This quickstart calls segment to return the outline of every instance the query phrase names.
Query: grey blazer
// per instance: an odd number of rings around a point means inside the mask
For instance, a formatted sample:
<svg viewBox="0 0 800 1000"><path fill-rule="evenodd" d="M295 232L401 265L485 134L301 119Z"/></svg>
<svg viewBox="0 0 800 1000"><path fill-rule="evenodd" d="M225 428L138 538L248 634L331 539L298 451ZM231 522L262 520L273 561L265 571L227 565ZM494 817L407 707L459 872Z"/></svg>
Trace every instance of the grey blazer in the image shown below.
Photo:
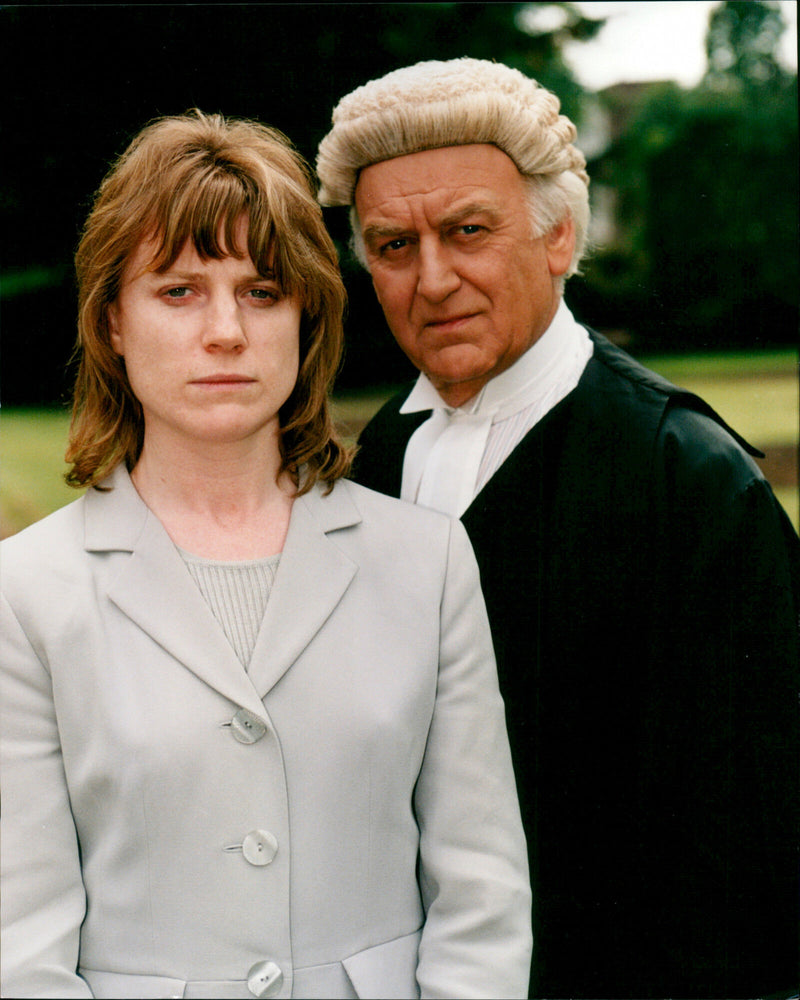
<svg viewBox="0 0 800 1000"><path fill-rule="evenodd" d="M278 572L248 673L244 670L159 521L141 501L124 469L115 470L107 491L90 490L84 497L2 544L3 996L79 997L525 997L530 961L530 892L524 843L487 620L472 550L459 523L343 481L326 497L318 488L296 501Z"/></svg>

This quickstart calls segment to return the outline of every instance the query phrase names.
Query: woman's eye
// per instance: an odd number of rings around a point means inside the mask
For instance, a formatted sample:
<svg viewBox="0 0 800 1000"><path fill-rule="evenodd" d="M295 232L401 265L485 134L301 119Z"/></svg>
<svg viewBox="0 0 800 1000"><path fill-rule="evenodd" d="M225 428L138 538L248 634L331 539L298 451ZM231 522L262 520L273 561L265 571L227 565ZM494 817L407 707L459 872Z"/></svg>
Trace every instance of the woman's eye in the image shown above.
<svg viewBox="0 0 800 1000"><path fill-rule="evenodd" d="M280 293L276 289L262 288L252 288L249 293L253 298L259 301L276 301L280 297Z"/></svg>
<svg viewBox="0 0 800 1000"><path fill-rule="evenodd" d="M175 286L177 287L168 288L164 294L171 299L181 299L186 297L189 293L189 289L184 286Z"/></svg>

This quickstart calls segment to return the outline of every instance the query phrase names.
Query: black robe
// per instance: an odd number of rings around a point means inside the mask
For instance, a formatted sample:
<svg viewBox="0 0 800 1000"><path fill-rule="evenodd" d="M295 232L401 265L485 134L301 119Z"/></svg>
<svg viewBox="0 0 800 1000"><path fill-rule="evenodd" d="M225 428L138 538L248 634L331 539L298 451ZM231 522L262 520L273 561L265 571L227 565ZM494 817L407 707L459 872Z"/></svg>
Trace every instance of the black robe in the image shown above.
<svg viewBox="0 0 800 1000"><path fill-rule="evenodd" d="M800 785L798 717L798 628L800 543L742 440L701 400L672 386L594 333L594 353L576 389L527 434L462 516L479 563L493 634L531 863L534 933L531 996L553 998L739 998L796 992L798 980L798 793ZM354 479L397 497L406 443L427 414L399 415L404 390L376 415L361 435Z"/></svg>

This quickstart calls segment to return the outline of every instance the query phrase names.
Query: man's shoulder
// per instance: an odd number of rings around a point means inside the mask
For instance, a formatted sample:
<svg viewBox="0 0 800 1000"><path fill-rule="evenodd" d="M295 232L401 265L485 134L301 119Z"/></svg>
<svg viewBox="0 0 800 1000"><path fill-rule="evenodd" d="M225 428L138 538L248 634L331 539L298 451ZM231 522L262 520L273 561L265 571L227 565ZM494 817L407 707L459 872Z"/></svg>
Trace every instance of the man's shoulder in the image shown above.
<svg viewBox="0 0 800 1000"><path fill-rule="evenodd" d="M673 494L684 498L685 503L707 503L709 498L718 498L721 503L743 495L752 488L757 486L771 494L767 481L752 456L763 454L753 449L723 422L701 410L682 405L680 400L667 408L659 431L654 460L664 482L668 484Z"/></svg>
<svg viewBox="0 0 800 1000"><path fill-rule="evenodd" d="M597 332L589 328L589 333L593 346L593 353L579 384L587 397L593 398L598 405L626 409L651 410L660 416L670 407L678 407L689 410L705 411L716 419L720 419L701 398L676 385L657 373Z"/></svg>
<svg viewBox="0 0 800 1000"><path fill-rule="evenodd" d="M680 391L679 387L655 372L603 335L591 328L586 327L593 345L592 361L599 365L612 377L633 383L650 392L664 396L668 396Z"/></svg>
<svg viewBox="0 0 800 1000"><path fill-rule="evenodd" d="M729 446L733 443L750 456L760 457L761 453L751 445L734 429L700 396L675 384L658 374L595 331L589 330L595 350L585 373L584 387L596 388L597 384L614 384L617 390L612 399L618 407L649 411L658 418L657 430L660 437L666 431L678 432L686 441L696 436L698 444L706 441Z"/></svg>
<svg viewBox="0 0 800 1000"><path fill-rule="evenodd" d="M622 410L629 409L632 418L625 433L636 434L638 428L647 427L652 435L651 466L658 479L668 484L673 495L684 497L687 503L693 495L699 504L715 496L721 501L742 494L756 484L768 488L762 472L753 459L762 456L701 397L668 381L598 335L592 333L598 370L594 377L601 382L611 380L615 383L613 396Z"/></svg>

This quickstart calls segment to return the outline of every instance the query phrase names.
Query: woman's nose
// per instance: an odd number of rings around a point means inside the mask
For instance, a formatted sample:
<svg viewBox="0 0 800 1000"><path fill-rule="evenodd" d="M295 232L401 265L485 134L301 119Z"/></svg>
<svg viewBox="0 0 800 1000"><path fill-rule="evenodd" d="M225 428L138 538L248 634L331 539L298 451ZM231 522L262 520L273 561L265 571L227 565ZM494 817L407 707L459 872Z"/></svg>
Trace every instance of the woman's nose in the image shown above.
<svg viewBox="0 0 800 1000"><path fill-rule="evenodd" d="M240 350L246 346L247 340L240 309L235 296L214 296L209 303L206 313L203 334L203 345L208 350Z"/></svg>

